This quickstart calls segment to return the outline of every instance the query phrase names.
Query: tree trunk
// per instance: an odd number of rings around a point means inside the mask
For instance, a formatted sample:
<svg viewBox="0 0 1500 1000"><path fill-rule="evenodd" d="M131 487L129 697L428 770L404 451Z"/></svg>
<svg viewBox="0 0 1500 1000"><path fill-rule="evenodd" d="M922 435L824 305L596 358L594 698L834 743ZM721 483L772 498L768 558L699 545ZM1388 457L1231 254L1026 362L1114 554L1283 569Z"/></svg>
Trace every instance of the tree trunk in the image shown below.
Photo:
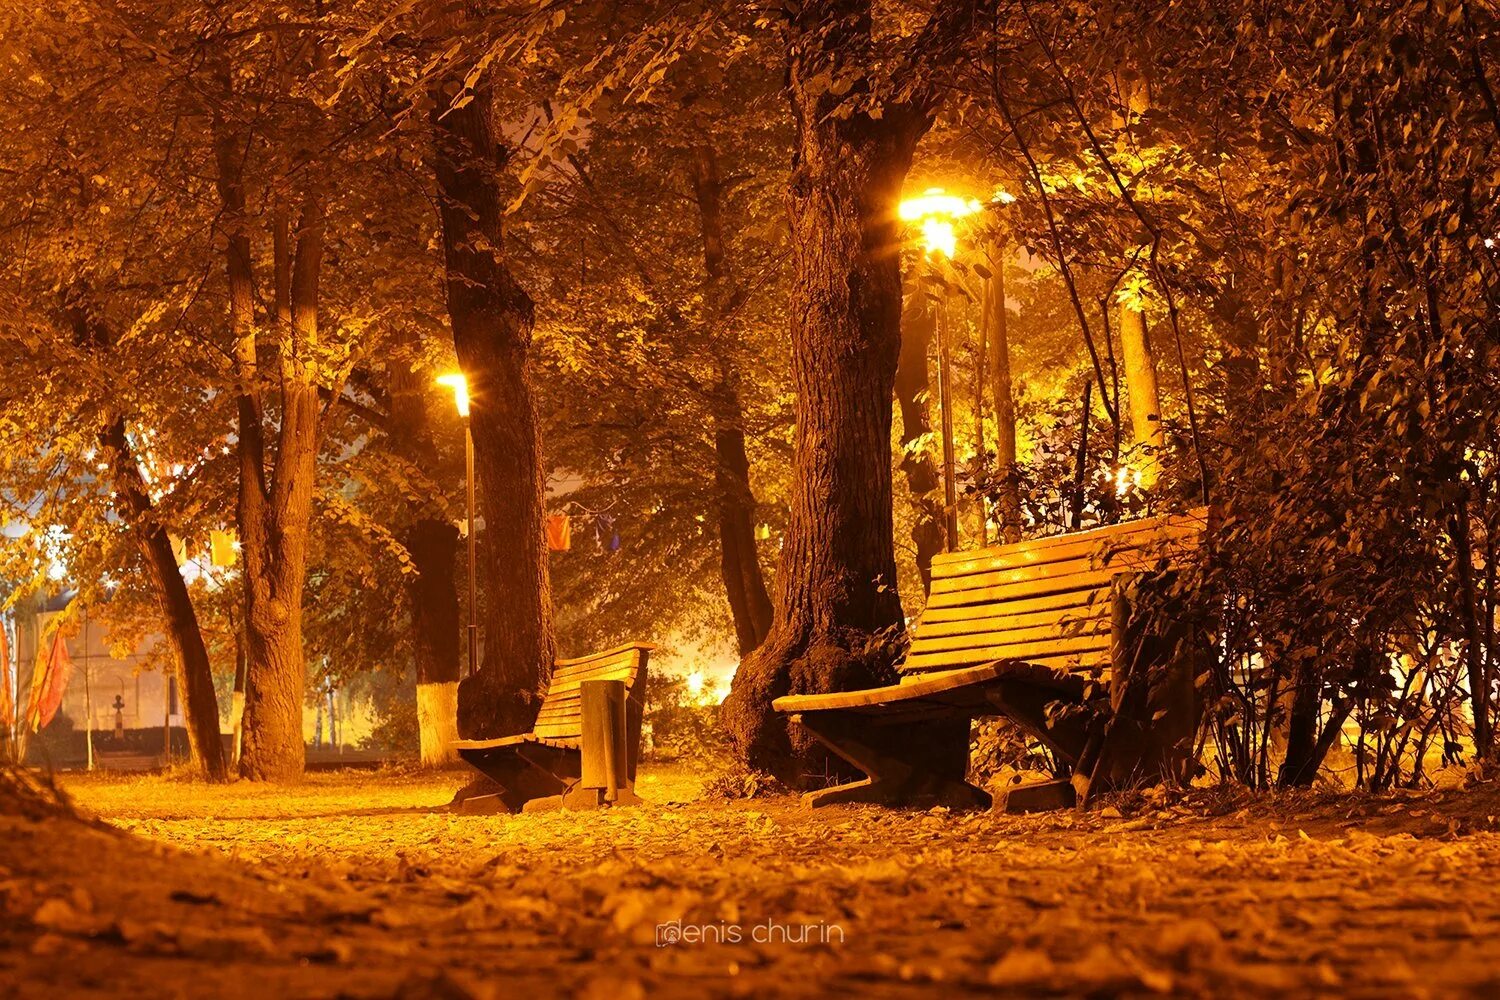
<svg viewBox="0 0 1500 1000"><path fill-rule="evenodd" d="M940 483L937 466L925 442L932 432L929 402L932 397L928 356L936 325L936 310L923 291L912 293L902 318L901 341L894 391L901 415L902 468L914 510L911 537L915 551L915 560L925 592L930 591L932 558L943 550L945 541L942 504L935 494Z"/></svg>
<svg viewBox="0 0 1500 1000"><path fill-rule="evenodd" d="M992 276L987 284L985 306L988 311L987 332L988 336L987 355L997 430L996 445L996 469L1000 479L995 515L1000 527L1000 540L1007 544L1021 541L1022 519L1013 379L1008 339L1008 322L1004 278L1005 244L997 241L990 247L989 264Z"/></svg>
<svg viewBox="0 0 1500 1000"><path fill-rule="evenodd" d="M259 458L254 469L242 468L240 527L245 566L248 662L240 775L253 780L288 781L299 779L306 764L303 725L306 680L302 633L302 601L319 438L320 404L310 362L317 335L316 314L324 232L323 206L318 190L307 191L295 236L278 238L276 249L277 322L281 368L281 415L274 473L267 491Z"/></svg>
<svg viewBox="0 0 1500 1000"><path fill-rule="evenodd" d="M460 537L458 529L442 516L444 508L440 501L419 498L409 501L404 541L417 572L405 576L409 631L414 660L421 763L426 766L443 766L459 759L450 745L457 739L457 705L461 658L461 624L456 571ZM428 417L427 400L431 394L431 383L419 377L408 363L389 364L389 418L387 438L391 447L419 470L438 481L444 474ZM414 335L402 345L415 352L418 346Z"/></svg>
<svg viewBox="0 0 1500 1000"><path fill-rule="evenodd" d="M497 176L505 163L492 122L491 93L486 79L478 81L468 103L452 108L463 84L460 76L439 87L434 102L434 161L444 245L448 312L459 362L467 378L480 500L487 529L482 550L485 655L479 671L459 684L458 729L467 738L491 738L527 731L540 707L540 692L556 657L543 513L544 481L538 423L528 374L534 305L503 261L503 205Z"/></svg>
<svg viewBox="0 0 1500 1000"><path fill-rule="evenodd" d="M406 578L416 676L421 761L424 766L443 766L458 759L450 744L458 738L457 711L460 653L459 605L455 571L460 539L457 527L445 521L425 517L415 522L406 534L406 545L417 571Z"/></svg>
<svg viewBox="0 0 1500 1000"><path fill-rule="evenodd" d="M274 466L268 475L261 385L267 378L258 366L258 333L254 311L254 281L243 178L248 139L220 117L214 123L217 184L223 209L230 318L239 388L238 427L239 486L237 515L243 560L247 662L240 775L251 780L296 781L304 770L303 710L306 695L302 636L302 598L321 415L315 368L318 294L325 226L318 170L304 171L306 185L295 235L278 215L275 237L276 353L279 359L279 427ZM227 65L221 69L226 94L230 94Z"/></svg>
<svg viewBox="0 0 1500 1000"><path fill-rule="evenodd" d="M1133 443L1143 450L1137 462L1142 487L1149 490L1159 478L1161 457L1164 453L1165 438L1160 416L1161 408L1155 360L1150 343L1145 313L1139 306L1127 303L1121 306L1119 322L1121 347L1131 419Z"/></svg>
<svg viewBox="0 0 1500 1000"><path fill-rule="evenodd" d="M721 574L736 631L738 651L742 657L758 647L770 629L773 609L760 564L755 538L756 502L751 484L736 363L730 349L729 321L732 279L726 255L722 214L722 185L715 149L704 143L695 152L691 176L699 212L706 277L705 297L710 324L708 343L718 348L719 381L713 402L715 479L721 553Z"/></svg>
<svg viewBox="0 0 1500 1000"><path fill-rule="evenodd" d="M723 719L742 759L796 784L807 781L814 757L802 736L795 742L771 704L780 695L854 689L890 679L891 651L871 647L874 636L903 625L893 548L891 461L891 404L900 347L901 279L895 210L916 142L930 124L926 115L893 101L876 120L861 110L835 116L826 82L828 69L868 40L869 23L835 5L804 5L789 33L791 53L788 88L797 128L794 168L788 197L793 265L791 340L796 423L793 494L787 534L778 571L774 623L764 643L741 664L723 708Z"/></svg>
<svg viewBox="0 0 1500 1000"><path fill-rule="evenodd" d="M219 716L211 665L190 594L178 568L167 531L156 519L150 494L127 438L125 419L116 418L101 432L100 440L114 467L114 482L128 509L130 523L146 563L150 583L166 626L166 633L175 653L185 696L186 719L191 753L208 781L227 782L229 775L219 728Z"/></svg>

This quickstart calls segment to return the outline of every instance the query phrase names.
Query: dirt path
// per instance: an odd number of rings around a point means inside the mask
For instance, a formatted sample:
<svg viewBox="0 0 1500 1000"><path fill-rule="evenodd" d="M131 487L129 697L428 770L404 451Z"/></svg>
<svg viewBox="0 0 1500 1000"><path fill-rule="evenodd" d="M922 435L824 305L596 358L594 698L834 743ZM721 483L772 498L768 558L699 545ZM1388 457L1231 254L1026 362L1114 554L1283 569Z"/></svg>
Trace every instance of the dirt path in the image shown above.
<svg viewBox="0 0 1500 1000"><path fill-rule="evenodd" d="M0 932L0 980L18 984L20 997L84 994L405 997L744 995L979 993L1011 995L1204 995L1485 996L1500 993L1500 897L1493 891L1500 866L1500 795L1492 790L1400 800L1304 799L1259 802L1246 810L1202 800L1168 809L1142 803L1122 815L1017 817L839 808L806 814L790 799L665 804L601 814L459 817L439 808L463 776L407 777L350 773L318 776L297 791L187 787L158 779L68 781L80 805L134 835L62 822L0 817L0 901L13 919ZM660 803L694 796L692 779L669 772L642 787Z"/></svg>

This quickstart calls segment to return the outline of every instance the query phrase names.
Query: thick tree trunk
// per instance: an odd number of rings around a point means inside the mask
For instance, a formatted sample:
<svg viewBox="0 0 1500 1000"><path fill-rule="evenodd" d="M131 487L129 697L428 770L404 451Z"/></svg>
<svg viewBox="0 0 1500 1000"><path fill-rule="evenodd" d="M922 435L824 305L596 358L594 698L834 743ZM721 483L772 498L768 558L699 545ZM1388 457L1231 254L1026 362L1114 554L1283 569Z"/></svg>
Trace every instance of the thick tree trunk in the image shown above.
<svg viewBox="0 0 1500 1000"><path fill-rule="evenodd" d="M691 176L698 207L706 278L704 293L711 325L709 343L718 348L719 381L713 402L715 466L715 493L717 501L722 578L735 627L738 650L742 657L758 647L770 629L773 607L764 580L755 539L756 503L750 480L750 470L738 387L739 377L730 345L729 321L732 278L726 254L722 206L722 183L714 147L704 144L696 149Z"/></svg>
<svg viewBox="0 0 1500 1000"><path fill-rule="evenodd" d="M996 428L996 468L1001 481L994 514L1000 526L1000 541L1011 544L1021 540L1022 519L1013 379L1008 339L1008 320L1004 279L1005 245L998 241L990 247L989 262L992 276L987 283L985 305L988 314L986 322L988 374L994 406Z"/></svg>
<svg viewBox="0 0 1500 1000"><path fill-rule="evenodd" d="M459 607L455 571L460 539L456 526L444 521L424 517L414 523L406 534L406 545L417 571L406 580L416 676L421 762L427 766L443 766L458 758L451 745L457 738L457 708L460 653Z"/></svg>
<svg viewBox="0 0 1500 1000"><path fill-rule="evenodd" d="M725 724L744 761L800 784L817 768L803 738L794 739L771 705L778 695L856 689L890 679L891 654L871 647L874 636L903 625L893 550L891 462L891 403L900 346L901 280L895 209L917 140L929 125L926 116L894 102L876 120L857 110L844 118L832 114L825 73L845 47L856 45L870 25L832 5L808 5L792 33L789 91L798 128L795 165L788 198L793 261L792 370L797 397L793 494L788 529L777 578L774 623L766 641L741 664L722 710Z"/></svg>
<svg viewBox="0 0 1500 1000"><path fill-rule="evenodd" d="M248 139L221 118L214 122L218 190L223 208L230 319L239 389L238 424L239 489L237 515L243 560L247 665L239 771L250 780L296 781L306 765L302 725L305 676L302 636L302 597L320 425L320 407L315 369L318 294L325 226L318 171L309 169L295 239L278 218L275 268L277 356L280 362L279 427L274 467L268 475L261 391L267 377L258 364L258 333L254 310L254 281L243 177ZM221 67L226 94L230 93L227 67Z"/></svg>
<svg viewBox="0 0 1500 1000"><path fill-rule="evenodd" d="M916 565L922 580L924 592L930 590L932 558L943 550L945 541L942 502L935 492L940 484L937 466L924 441L932 432L929 403L932 396L928 355L936 327L936 311L923 292L913 294L903 313L900 348L894 390L901 417L902 468L914 512L911 534Z"/></svg>
<svg viewBox="0 0 1500 1000"><path fill-rule="evenodd" d="M442 516L443 508L440 502L416 499L409 502L404 542L417 571L406 576L407 609L415 672L421 762L426 766L444 766L459 759L450 745L457 739L457 695L461 669L460 614L456 571L460 537L459 530ZM433 386L405 364L389 365L389 422L387 440L407 461L435 480L444 477L428 417L427 402ZM405 344L415 352L417 345L413 336Z"/></svg>
<svg viewBox="0 0 1500 1000"><path fill-rule="evenodd" d="M490 738L526 731L534 721L556 653L543 518L544 480L538 425L528 371L534 306L503 261L503 205L497 177L504 164L492 119L491 91L481 79L467 104L452 109L462 84L452 80L434 96L434 156L447 276L447 304L457 355L468 382L480 501L488 533L481 548L484 591L484 660L479 671L459 684L459 731L468 738Z"/></svg>
<svg viewBox="0 0 1500 1000"><path fill-rule="evenodd" d="M116 418L100 433L101 443L113 463L115 484L128 509L130 524L146 563L150 583L166 626L166 633L177 657L179 677L184 691L188 734L192 755L207 779L216 782L228 781L228 767L220 734L218 708L210 661L190 594L178 568L167 531L156 519L146 483L127 439L125 419Z"/></svg>
<svg viewBox="0 0 1500 1000"><path fill-rule="evenodd" d="M299 779L306 763L303 724L306 674L302 633L302 604L312 500L314 494L321 408L310 362L317 338L317 305L324 232L323 205L315 188L306 194L294 239L278 232L275 260L281 393L281 416L274 473L267 492L259 458L253 470L242 465L240 523L242 552L245 557L247 640L248 654L241 775L252 780L287 781Z"/></svg>

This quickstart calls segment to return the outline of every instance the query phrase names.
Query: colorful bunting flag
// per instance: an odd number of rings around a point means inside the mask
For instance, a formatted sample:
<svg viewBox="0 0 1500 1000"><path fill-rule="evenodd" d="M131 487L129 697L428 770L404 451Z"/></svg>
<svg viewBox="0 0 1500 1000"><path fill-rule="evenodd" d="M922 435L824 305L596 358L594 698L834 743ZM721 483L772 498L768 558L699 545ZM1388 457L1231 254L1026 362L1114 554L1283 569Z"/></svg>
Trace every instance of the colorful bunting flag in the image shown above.
<svg viewBox="0 0 1500 1000"><path fill-rule="evenodd" d="M211 564L216 567L226 567L233 566L237 560L237 537L235 532L227 530L212 530L210 535Z"/></svg>
<svg viewBox="0 0 1500 1000"><path fill-rule="evenodd" d="M5 628L0 623L0 730L9 734L14 724L14 711L13 686L8 638Z"/></svg>
<svg viewBox="0 0 1500 1000"><path fill-rule="evenodd" d="M52 721L61 705L73 667L61 629L55 631L50 652L39 659L33 674L33 680L27 712L27 724L35 733Z"/></svg>
<svg viewBox="0 0 1500 1000"><path fill-rule="evenodd" d="M546 530L548 544L550 551L567 551L571 549L572 539L572 525L570 516L566 514L554 514L547 517Z"/></svg>

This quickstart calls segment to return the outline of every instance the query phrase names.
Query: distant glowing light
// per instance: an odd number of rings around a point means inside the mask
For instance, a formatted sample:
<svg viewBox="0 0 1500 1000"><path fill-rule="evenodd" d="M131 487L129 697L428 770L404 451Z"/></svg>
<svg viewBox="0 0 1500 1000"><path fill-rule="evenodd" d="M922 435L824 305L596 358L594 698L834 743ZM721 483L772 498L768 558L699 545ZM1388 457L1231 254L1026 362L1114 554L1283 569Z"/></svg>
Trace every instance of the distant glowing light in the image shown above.
<svg viewBox="0 0 1500 1000"><path fill-rule="evenodd" d="M993 202L1003 205L1013 204L1017 200L1016 196L1007 191L1002 188L998 188L992 197Z"/></svg>
<svg viewBox="0 0 1500 1000"><path fill-rule="evenodd" d="M920 227L924 248L928 254L937 253L951 258L957 250L957 236L953 221L979 212L983 206L979 201L945 193L942 188L930 188L920 196L902 201L897 212L901 221L917 223Z"/></svg>
<svg viewBox="0 0 1500 1000"><path fill-rule="evenodd" d="M466 377L461 373L453 373L441 376L435 381L439 384L446 386L452 390L459 415L463 417L468 417L470 413L470 399L467 387Z"/></svg>
<svg viewBox="0 0 1500 1000"><path fill-rule="evenodd" d="M687 675L685 679L686 688L690 696L696 699L700 698L703 693L706 681L704 674L698 670L694 670Z"/></svg>

